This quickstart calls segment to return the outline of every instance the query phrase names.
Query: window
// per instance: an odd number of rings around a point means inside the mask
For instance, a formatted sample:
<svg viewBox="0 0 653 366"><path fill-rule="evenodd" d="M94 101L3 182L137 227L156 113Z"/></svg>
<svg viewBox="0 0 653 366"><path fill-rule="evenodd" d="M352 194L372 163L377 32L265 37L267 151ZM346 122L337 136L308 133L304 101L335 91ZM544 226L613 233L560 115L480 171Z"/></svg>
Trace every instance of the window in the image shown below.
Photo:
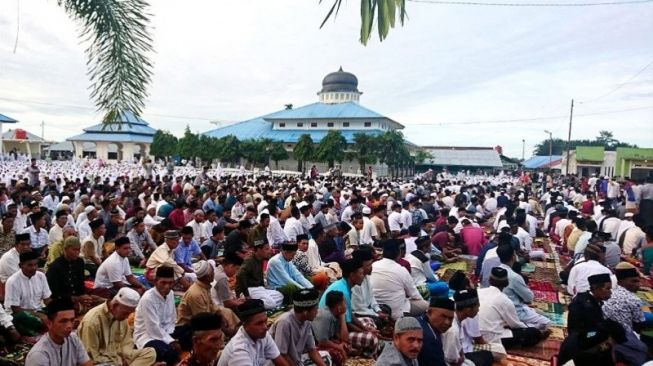
<svg viewBox="0 0 653 366"><path fill-rule="evenodd" d="M328 122L327 125L327 127L334 127L334 123L332 122Z"/></svg>
<svg viewBox="0 0 653 366"><path fill-rule="evenodd" d="M303 127L304 124L302 122L298 122L297 125L297 127Z"/></svg>
<svg viewBox="0 0 653 366"><path fill-rule="evenodd" d="M282 128L284 128L286 126L285 123L279 123L279 127Z"/></svg>
<svg viewBox="0 0 653 366"><path fill-rule="evenodd" d="M310 126L313 128L316 128L318 124L315 122L311 122Z"/></svg>
<svg viewBox="0 0 653 366"><path fill-rule="evenodd" d="M291 149L292 148L292 144L288 144L286 145L288 149Z"/></svg>
<svg viewBox="0 0 653 366"><path fill-rule="evenodd" d="M343 122L343 127L350 127L350 123L348 122Z"/></svg>
<svg viewBox="0 0 653 366"><path fill-rule="evenodd" d="M364 122L364 127L371 127L371 122Z"/></svg>

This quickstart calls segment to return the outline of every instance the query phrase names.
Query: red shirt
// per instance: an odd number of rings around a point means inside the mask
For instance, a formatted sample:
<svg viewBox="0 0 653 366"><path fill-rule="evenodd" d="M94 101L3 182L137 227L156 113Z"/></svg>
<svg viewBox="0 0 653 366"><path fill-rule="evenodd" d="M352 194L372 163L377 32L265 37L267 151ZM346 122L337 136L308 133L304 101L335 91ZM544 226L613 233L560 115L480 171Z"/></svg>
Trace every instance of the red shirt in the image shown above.
<svg viewBox="0 0 653 366"><path fill-rule="evenodd" d="M170 214L168 218L171 221L173 228L178 230L185 226L185 219L183 210L181 209L175 208Z"/></svg>
<svg viewBox="0 0 653 366"><path fill-rule="evenodd" d="M487 241L483 229L469 225L461 228L460 234L467 249L469 255L478 256L479 253L483 245L485 245Z"/></svg>

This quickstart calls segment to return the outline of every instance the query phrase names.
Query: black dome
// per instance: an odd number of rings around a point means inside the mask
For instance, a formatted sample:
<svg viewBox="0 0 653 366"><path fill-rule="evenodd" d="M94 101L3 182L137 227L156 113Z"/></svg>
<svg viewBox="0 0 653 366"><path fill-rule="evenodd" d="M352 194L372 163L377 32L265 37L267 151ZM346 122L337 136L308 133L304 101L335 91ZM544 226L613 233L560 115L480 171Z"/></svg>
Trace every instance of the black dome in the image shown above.
<svg viewBox="0 0 653 366"><path fill-rule="evenodd" d="M322 82L322 93L327 92L358 92L357 85L358 87L358 81L357 77L353 74L348 72L344 72L341 67L337 72L333 72L325 76Z"/></svg>

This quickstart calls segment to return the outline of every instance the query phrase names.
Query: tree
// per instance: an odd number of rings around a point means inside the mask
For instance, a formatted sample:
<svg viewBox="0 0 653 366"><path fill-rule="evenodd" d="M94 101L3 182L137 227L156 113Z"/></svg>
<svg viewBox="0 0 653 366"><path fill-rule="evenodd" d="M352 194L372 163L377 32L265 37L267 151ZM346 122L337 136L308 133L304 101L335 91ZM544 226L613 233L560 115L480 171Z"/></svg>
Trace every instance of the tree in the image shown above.
<svg viewBox="0 0 653 366"><path fill-rule="evenodd" d="M200 135L198 138L198 147L196 150L197 157L203 162L210 162L218 156L216 149L212 148L215 143L217 139L213 137L211 137L204 135Z"/></svg>
<svg viewBox="0 0 653 366"><path fill-rule="evenodd" d="M431 155L425 151L423 150L418 150L415 155L414 157L414 161L416 164L420 164L424 162L427 159L431 158Z"/></svg>
<svg viewBox="0 0 653 366"><path fill-rule="evenodd" d="M345 150L347 146L346 140L339 130L329 130L326 135L319 143L315 151L315 158L319 161L328 163L329 168L333 168L335 161L342 162L345 156Z"/></svg>
<svg viewBox="0 0 653 366"><path fill-rule="evenodd" d="M360 42L364 45L366 45L371 36L374 19L376 12L377 28L380 41L385 39L390 29L395 27L397 17L403 26L406 15L406 0L361 0L361 17ZM332 16L337 16L339 10L343 0L334 0L333 4L322 23L320 27L323 27L327 20Z"/></svg>
<svg viewBox="0 0 653 366"><path fill-rule="evenodd" d="M176 147L178 142L177 138L169 132L164 130L157 130L153 137L153 141L150 147L150 153L157 158L169 158L175 154Z"/></svg>
<svg viewBox="0 0 653 366"><path fill-rule="evenodd" d="M303 172L305 167L303 163L313 158L315 149L314 147L314 143L310 135L311 134L302 134L293 149L293 154L298 163L298 171Z"/></svg>
<svg viewBox="0 0 653 366"><path fill-rule="evenodd" d="M612 132L603 130L599 132L599 135L593 140L584 139L580 140L570 140L570 150L574 150L578 146L602 146L608 151L613 151L620 147L637 147L637 145L622 142L614 138ZM563 155L566 150L566 140L555 138L552 141L552 155ZM549 156L549 139L547 139L542 141L535 146L534 155L539 156Z"/></svg>
<svg viewBox="0 0 653 366"><path fill-rule="evenodd" d="M276 141L272 143L269 153L269 158L275 162L275 169L278 169L278 163L280 160L284 160L289 158L289 155L284 146L282 142L278 141Z"/></svg>
<svg viewBox="0 0 653 366"><path fill-rule="evenodd" d="M353 154L346 157L355 159L359 162L361 174L365 174L366 169L366 165L376 163L378 154L377 150L378 142L377 144L378 139L376 137L369 134L361 133L354 133L354 143L351 147Z"/></svg>
<svg viewBox="0 0 653 366"><path fill-rule="evenodd" d="M236 137L232 135L228 135L219 139L217 145L219 148L219 158L222 160L231 164L237 163L242 155L241 148L241 143Z"/></svg>
<svg viewBox="0 0 653 366"><path fill-rule="evenodd" d="M192 133L188 125L187 125L182 138L178 140L177 149L177 154L181 157L188 160L192 160L198 155L197 153L199 149L199 139L197 135Z"/></svg>
<svg viewBox="0 0 653 366"><path fill-rule="evenodd" d="M391 130L385 132L383 135L379 136L379 151L380 161L388 166L392 177L395 177L399 175L399 170L401 165L409 154L404 141L403 134L399 131Z"/></svg>
<svg viewBox="0 0 653 366"><path fill-rule="evenodd" d="M145 0L58 0L58 4L63 7L70 17L81 23L80 37L89 44L86 50L91 86L91 95L97 107L105 112L104 123L115 122L122 111L130 111L139 116L144 107L147 90L152 74L152 64L148 57L152 50L152 40L149 26L150 16L147 10L150 4Z"/></svg>
<svg viewBox="0 0 653 366"><path fill-rule="evenodd" d="M248 139L242 141L240 145L241 155L250 163L254 164L265 163L267 160L266 148L263 141L254 139Z"/></svg>

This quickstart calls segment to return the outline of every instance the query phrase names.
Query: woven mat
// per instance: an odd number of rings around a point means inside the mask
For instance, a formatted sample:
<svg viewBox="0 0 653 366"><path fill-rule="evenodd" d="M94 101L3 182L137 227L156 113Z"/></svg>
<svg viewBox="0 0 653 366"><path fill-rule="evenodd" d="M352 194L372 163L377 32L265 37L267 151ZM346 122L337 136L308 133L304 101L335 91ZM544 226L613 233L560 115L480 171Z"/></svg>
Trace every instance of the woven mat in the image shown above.
<svg viewBox="0 0 653 366"><path fill-rule="evenodd" d="M357 358L352 358L348 359L345 363L346 366L371 366L375 365L375 360L371 359L366 359L355 357Z"/></svg>
<svg viewBox="0 0 653 366"><path fill-rule="evenodd" d="M549 366L551 365L550 361L545 361L537 359L532 358L513 355L508 355L504 364L494 362L494 365L500 366L498 365L521 366Z"/></svg>
<svg viewBox="0 0 653 366"><path fill-rule="evenodd" d="M548 338L548 339L542 341L536 345L527 349L511 349L509 352L509 356L514 355L537 360L546 361L547 366L554 355L555 357L559 352L562 341L560 340Z"/></svg>
<svg viewBox="0 0 653 366"><path fill-rule="evenodd" d="M25 359L29 351L33 345L31 344L19 343L10 352L4 347L0 347L0 365L14 366L23 365L25 364Z"/></svg>
<svg viewBox="0 0 653 366"><path fill-rule="evenodd" d="M468 267L467 262L463 261L457 261L455 262L442 264L441 268L439 269L451 269L455 271L457 270L461 270L466 272L468 271Z"/></svg>

